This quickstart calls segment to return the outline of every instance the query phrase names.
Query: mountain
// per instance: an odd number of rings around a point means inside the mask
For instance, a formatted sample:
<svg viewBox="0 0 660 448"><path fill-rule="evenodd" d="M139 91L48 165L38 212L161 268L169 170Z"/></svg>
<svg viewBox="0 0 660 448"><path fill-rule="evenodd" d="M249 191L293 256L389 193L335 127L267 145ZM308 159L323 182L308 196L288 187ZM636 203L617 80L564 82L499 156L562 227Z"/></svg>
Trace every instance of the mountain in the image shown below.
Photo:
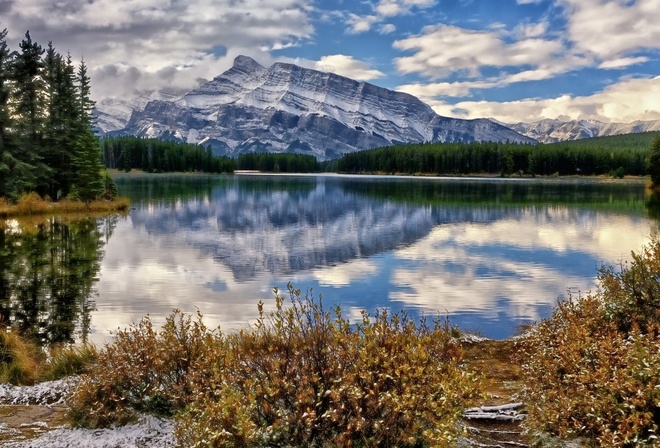
<svg viewBox="0 0 660 448"><path fill-rule="evenodd" d="M562 141L605 136L656 131L660 131L660 120L652 121L637 121L630 123L606 123L594 120L584 120L562 121L554 119L545 119L536 122L526 123L507 124L505 125L522 134L535 139L543 143L552 143Z"/></svg>
<svg viewBox="0 0 660 448"><path fill-rule="evenodd" d="M337 75L304 68L292 64L277 63L268 68L245 56L238 56L230 69L207 83L177 98L151 100L143 108L135 107L123 130L106 126L105 131L116 129L113 134L142 136L210 145L216 154L237 155L248 152L293 152L313 155L322 160L339 157L344 154L365 149L402 143L491 141L536 142L504 126L486 119L464 120L439 116L426 104L415 97ZM105 119L104 124L114 126L110 119ZM103 114L104 106L102 102L98 107ZM115 111L122 111L121 107L114 105Z"/></svg>
<svg viewBox="0 0 660 448"><path fill-rule="evenodd" d="M104 98L96 104L95 111L95 122L98 134L104 134L125 128L131 117L133 111L139 111L143 110L149 102L157 99L164 100L171 100L179 98L187 93L187 90L167 89L140 92L136 97L126 99L122 98Z"/></svg>

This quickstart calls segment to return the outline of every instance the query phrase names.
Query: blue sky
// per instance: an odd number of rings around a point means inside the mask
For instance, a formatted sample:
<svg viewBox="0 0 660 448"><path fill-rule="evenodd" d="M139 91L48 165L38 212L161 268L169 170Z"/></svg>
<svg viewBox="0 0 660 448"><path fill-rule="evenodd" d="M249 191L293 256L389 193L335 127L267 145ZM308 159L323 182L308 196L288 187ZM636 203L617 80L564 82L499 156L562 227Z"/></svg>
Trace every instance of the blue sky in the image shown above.
<svg viewBox="0 0 660 448"><path fill-rule="evenodd" d="M8 28L10 46L15 49L27 29L45 47L49 39L60 52L70 52L75 60L83 56L92 73L93 95L98 100L107 97L130 98L137 92L167 87L192 88L229 68L237 54L248 55L267 66L280 60L336 73L416 95L442 115L465 118L492 117L506 122L533 121L544 118L614 121L660 120L660 0L281 0L0 0L0 27Z"/></svg>

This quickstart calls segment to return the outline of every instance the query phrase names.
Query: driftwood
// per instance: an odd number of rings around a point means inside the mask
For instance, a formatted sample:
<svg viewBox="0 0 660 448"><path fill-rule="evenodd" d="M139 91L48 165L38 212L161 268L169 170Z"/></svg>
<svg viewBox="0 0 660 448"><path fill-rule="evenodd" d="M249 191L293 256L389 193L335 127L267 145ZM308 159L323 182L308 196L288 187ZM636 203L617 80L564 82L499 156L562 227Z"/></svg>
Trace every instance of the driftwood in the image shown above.
<svg viewBox="0 0 660 448"><path fill-rule="evenodd" d="M519 413L518 409L522 408L523 403L513 403L497 406L484 406L466 409L463 413L463 418L470 420L504 421L510 421L510 422L523 420L525 418L525 414Z"/></svg>

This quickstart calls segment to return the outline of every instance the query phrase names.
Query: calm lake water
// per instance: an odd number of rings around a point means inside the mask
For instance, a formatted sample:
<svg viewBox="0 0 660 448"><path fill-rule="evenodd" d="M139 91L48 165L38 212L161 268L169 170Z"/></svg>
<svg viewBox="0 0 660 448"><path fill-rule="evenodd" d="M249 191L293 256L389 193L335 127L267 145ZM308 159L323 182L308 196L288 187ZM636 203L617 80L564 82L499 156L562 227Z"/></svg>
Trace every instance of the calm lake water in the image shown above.
<svg viewBox="0 0 660 448"><path fill-rule="evenodd" d="M558 299L594 288L598 266L629 258L630 251L640 249L656 225L656 211L641 182L599 182L515 179L384 178L364 176L287 176L253 175L215 176L169 175L122 175L116 179L121 194L131 197L134 207L128 216L67 223L52 219L26 232L15 222L6 223L0 230L2 290L0 319L32 327L52 341L87 337L95 342L109 341L109 331L125 327L148 313L158 325L174 307L189 312L202 311L206 322L229 331L254 323L259 299L271 307L274 285L284 289L290 280L296 288L322 294L325 304L340 304L346 315L357 317L362 309L372 312L378 309L405 310L415 316L448 316L452 324L498 339L514 335L519 325L547 318Z"/></svg>

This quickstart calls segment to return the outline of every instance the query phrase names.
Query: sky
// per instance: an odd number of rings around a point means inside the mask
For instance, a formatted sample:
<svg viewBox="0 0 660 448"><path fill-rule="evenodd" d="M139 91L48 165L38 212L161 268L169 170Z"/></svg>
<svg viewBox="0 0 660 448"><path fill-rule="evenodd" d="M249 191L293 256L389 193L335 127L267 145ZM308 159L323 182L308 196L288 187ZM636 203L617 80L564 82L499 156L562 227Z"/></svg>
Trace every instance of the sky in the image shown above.
<svg viewBox="0 0 660 448"><path fill-rule="evenodd" d="M491 117L506 123L530 122L542 119L593 119L608 122L660 119L660 0L0 0L0 29L7 28L10 49L17 49L26 32L45 48L50 40L59 53L70 53L75 62L84 59L92 79L92 97L98 101L106 97L129 99L140 92L163 88L191 89L229 69L236 55L248 55L267 67L276 62L288 62L361 80L418 96L441 115L462 118Z"/></svg>

